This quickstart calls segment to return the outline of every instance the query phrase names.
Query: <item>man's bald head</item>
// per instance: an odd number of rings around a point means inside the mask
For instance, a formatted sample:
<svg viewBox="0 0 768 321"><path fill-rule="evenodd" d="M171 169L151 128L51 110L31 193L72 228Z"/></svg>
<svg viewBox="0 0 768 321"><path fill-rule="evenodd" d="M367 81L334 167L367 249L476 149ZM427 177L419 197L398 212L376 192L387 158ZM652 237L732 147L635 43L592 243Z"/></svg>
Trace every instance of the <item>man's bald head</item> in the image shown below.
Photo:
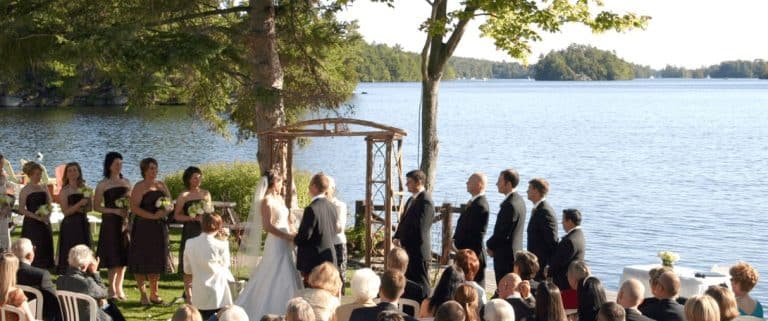
<svg viewBox="0 0 768 321"><path fill-rule="evenodd" d="M681 286L679 276L678 278L677 274L671 271L666 271L659 276L657 280L657 287L662 291L657 295L662 298L672 298L678 295Z"/></svg>
<svg viewBox="0 0 768 321"><path fill-rule="evenodd" d="M467 181L467 190L472 196L485 192L487 184L487 178L485 174L481 172L476 172L471 174Z"/></svg>
<svg viewBox="0 0 768 321"><path fill-rule="evenodd" d="M640 305L644 297L645 288L641 282L635 279L629 279L622 283L622 284L617 297L617 302L625 308L635 308Z"/></svg>
<svg viewBox="0 0 768 321"><path fill-rule="evenodd" d="M499 285L499 294L500 298L505 298L517 292L518 287L522 281L519 275L512 273L508 273L500 280Z"/></svg>

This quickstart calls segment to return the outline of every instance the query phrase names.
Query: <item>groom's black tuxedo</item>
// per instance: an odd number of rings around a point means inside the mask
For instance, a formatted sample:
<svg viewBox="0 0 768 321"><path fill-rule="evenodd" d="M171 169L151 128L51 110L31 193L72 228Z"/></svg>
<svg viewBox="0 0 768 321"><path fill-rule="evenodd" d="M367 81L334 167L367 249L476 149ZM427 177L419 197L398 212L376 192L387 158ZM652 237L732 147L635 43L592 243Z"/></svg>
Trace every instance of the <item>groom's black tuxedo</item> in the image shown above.
<svg viewBox="0 0 768 321"><path fill-rule="evenodd" d="M493 233L486 243L488 249L494 251L494 268L497 285L501 279L507 274L513 271L514 261L514 253L522 249L523 233L526 217L526 211L524 199L517 192L513 192L501 203Z"/></svg>
<svg viewBox="0 0 768 321"><path fill-rule="evenodd" d="M296 236L294 241L297 246L297 269L303 273L309 274L313 268L327 261L335 264L336 260L333 238L336 234L336 209L334 205L324 197L320 197L311 202L309 206L305 208L303 216Z"/></svg>
<svg viewBox="0 0 768 321"><path fill-rule="evenodd" d="M431 260L431 248L430 231L434 215L434 206L431 198L426 191L422 191L415 196L410 198L406 204L406 210L404 215L400 219L394 239L399 239L402 246L410 257L405 275L407 279L415 282L421 285L424 289L426 293L429 293L430 285L428 277L428 264Z"/></svg>
<svg viewBox="0 0 768 321"><path fill-rule="evenodd" d="M461 214L457 222L454 238L454 244L457 249L469 249L475 252L478 258L480 264L478 272L473 280L480 284L484 284L484 273L486 265L486 257L483 243L488 224L489 212L489 205L484 195L480 195L471 202L468 206Z"/></svg>

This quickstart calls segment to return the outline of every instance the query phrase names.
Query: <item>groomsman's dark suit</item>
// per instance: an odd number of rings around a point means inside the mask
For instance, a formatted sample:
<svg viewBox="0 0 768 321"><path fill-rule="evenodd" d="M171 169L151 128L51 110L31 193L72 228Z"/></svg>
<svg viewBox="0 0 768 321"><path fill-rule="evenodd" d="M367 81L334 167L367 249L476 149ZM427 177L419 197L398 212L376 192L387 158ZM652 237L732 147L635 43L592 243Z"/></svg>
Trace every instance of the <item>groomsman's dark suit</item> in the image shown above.
<svg viewBox="0 0 768 321"><path fill-rule="evenodd" d="M549 259L554 255L557 244L558 236L557 238L558 229L553 208L544 199L537 207L533 208L531 218L527 228L527 246L528 250L537 256L541 268L535 279L538 280L543 280L543 268L549 264Z"/></svg>
<svg viewBox="0 0 768 321"><path fill-rule="evenodd" d="M429 293L430 285L428 278L428 265L431 259L431 250L430 231L434 215L434 206L431 197L426 191L422 191L411 197L406 203L405 212L398 225L397 230L393 238L399 240L401 245L405 250L409 256L409 260L405 275L406 278L419 284L424 288L426 293Z"/></svg>
<svg viewBox="0 0 768 321"><path fill-rule="evenodd" d="M401 314L405 321L416 321L418 320L399 311L398 307L392 303L386 302L381 302L376 305L378 306L370 307L363 307L355 309L351 313L349 321L370 321L377 320L377 316L384 311L388 311Z"/></svg>
<svg viewBox="0 0 768 321"><path fill-rule="evenodd" d="M658 321L685 321L684 306L672 299L646 298L638 308L643 315Z"/></svg>
<svg viewBox="0 0 768 321"><path fill-rule="evenodd" d="M521 196L516 192L512 192L501 204L493 234L486 244L488 248L494 252L494 270L497 285L505 275L513 271L514 259L514 253L522 249L523 233L523 227L525 226L526 214L525 202Z"/></svg>
<svg viewBox="0 0 768 321"><path fill-rule="evenodd" d="M626 317L626 321L656 321L642 314L638 309L634 308L625 308Z"/></svg>
<svg viewBox="0 0 768 321"><path fill-rule="evenodd" d="M583 232L579 226L575 227L561 239L557 246L555 253L550 260L549 265L549 272L548 276L553 278L553 282L562 290L570 288L567 278L567 271L571 262L578 260L584 260L585 254L585 240Z"/></svg>
<svg viewBox="0 0 768 321"><path fill-rule="evenodd" d="M305 210L296 236L294 242L297 246L297 269L305 276L309 274L313 268L327 261L335 264L336 260L334 244L333 239L336 234L336 209L334 205L324 197L316 197Z"/></svg>
<svg viewBox="0 0 768 321"><path fill-rule="evenodd" d="M22 262L20 262L17 272L17 283L21 285L29 286L37 289L41 291L43 298L43 314L42 319L46 321L56 320L60 319L60 313L59 306L56 295L56 288L53 283L50 273L47 270L31 266L32 265Z"/></svg>
<svg viewBox="0 0 768 321"><path fill-rule="evenodd" d="M469 249L475 252L479 260L480 266L474 281L480 284L484 284L484 273L486 265L486 257L483 242L487 228L489 213L489 206L487 201L485 195L478 195L461 214L458 220L454 236L454 244L457 249Z"/></svg>

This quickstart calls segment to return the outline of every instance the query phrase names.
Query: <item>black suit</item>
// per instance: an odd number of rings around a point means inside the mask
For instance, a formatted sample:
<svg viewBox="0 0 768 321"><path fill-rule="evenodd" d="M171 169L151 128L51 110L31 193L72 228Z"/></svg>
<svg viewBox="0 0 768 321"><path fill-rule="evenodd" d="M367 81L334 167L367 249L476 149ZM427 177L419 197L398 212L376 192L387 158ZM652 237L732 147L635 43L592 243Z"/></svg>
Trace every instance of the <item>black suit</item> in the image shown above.
<svg viewBox="0 0 768 321"><path fill-rule="evenodd" d="M56 289L52 281L50 273L46 270L32 266L26 263L20 262L17 272L17 283L21 285L29 286L37 289L41 291L43 296L43 320L48 321L56 320L60 319L60 310L56 294Z"/></svg>
<svg viewBox="0 0 768 321"><path fill-rule="evenodd" d="M488 224L489 210L489 205L484 195L480 195L470 203L468 207L463 211L458 220L454 236L454 244L457 249L469 249L475 252L478 258L480 264L478 272L473 280L479 284L484 284L484 273L486 265L486 257L483 243Z"/></svg>
<svg viewBox="0 0 768 321"><path fill-rule="evenodd" d="M571 262L578 260L584 260L585 254L585 240L583 232L580 228L574 228L571 232L565 235L560 241L557 246L555 253L549 261L549 272L548 276L553 278L554 283L562 290L569 289L570 287L567 278L567 271Z"/></svg>
<svg viewBox="0 0 768 321"><path fill-rule="evenodd" d="M513 298L509 298L505 299L513 308L515 315L515 319L513 320L520 321L526 319L530 321L534 318L535 312L535 300L532 296L528 299L518 298L520 297Z"/></svg>
<svg viewBox="0 0 768 321"><path fill-rule="evenodd" d="M557 244L558 236L557 238L558 230L553 208L546 201L542 201L537 207L533 209L530 221L527 228L527 244L528 250L537 256L541 268L535 279L542 280L544 267L548 265L550 258L554 255Z"/></svg>
<svg viewBox="0 0 768 321"><path fill-rule="evenodd" d="M607 302L606 295L600 280L594 277L590 276L580 281L577 291L578 301L578 321L596 321L599 310L603 303Z"/></svg>
<svg viewBox="0 0 768 321"><path fill-rule="evenodd" d="M405 275L408 280L411 280L419 284L423 287L425 292L429 292L430 286L428 278L428 265L431 260L431 248L430 231L434 215L434 206L431 198L425 190L410 198L406 204L406 212L400 219L394 239L399 239L401 245L410 257Z"/></svg>
<svg viewBox="0 0 768 321"><path fill-rule="evenodd" d="M327 261L335 264L336 258L333 239L336 234L336 208L332 203L323 197L320 197L311 202L309 206L305 208L303 216L296 236L293 242L298 246L297 255L297 269L306 275L310 273L313 268Z"/></svg>
<svg viewBox="0 0 768 321"><path fill-rule="evenodd" d="M420 284L410 280L406 280L406 283L403 295L402 294L401 298L410 299L420 303L426 298L428 297L428 292L425 292L423 286Z"/></svg>
<svg viewBox="0 0 768 321"><path fill-rule="evenodd" d="M638 309L634 308L625 308L626 320L627 321L656 321L642 314L641 313Z"/></svg>
<svg viewBox="0 0 768 321"><path fill-rule="evenodd" d="M523 227L525 226L526 214L525 203L523 199L518 193L514 192L507 197L501 204L493 234L487 242L487 247L494 252L494 269L497 286L501 279L507 274L513 271L514 259L515 252L522 249L523 233Z"/></svg>
<svg viewBox="0 0 768 321"><path fill-rule="evenodd" d="M647 298L639 307L639 309L643 315L658 321L685 321L684 307L676 301L672 299L667 299Z"/></svg>
<svg viewBox="0 0 768 321"><path fill-rule="evenodd" d="M388 302L380 302L377 306L371 307L366 307L358 308L352 311L349 321L375 321L380 312L385 311L390 311L399 312L397 306ZM418 320L408 315L401 313L405 321L416 321Z"/></svg>

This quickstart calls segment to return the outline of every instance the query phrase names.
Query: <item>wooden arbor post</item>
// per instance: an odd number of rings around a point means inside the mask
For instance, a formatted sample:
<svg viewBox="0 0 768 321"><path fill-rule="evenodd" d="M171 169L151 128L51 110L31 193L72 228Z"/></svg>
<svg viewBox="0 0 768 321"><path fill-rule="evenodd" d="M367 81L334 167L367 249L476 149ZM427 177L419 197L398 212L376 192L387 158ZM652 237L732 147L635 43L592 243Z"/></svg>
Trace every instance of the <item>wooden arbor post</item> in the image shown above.
<svg viewBox="0 0 768 321"><path fill-rule="evenodd" d="M292 196L290 192L293 187L289 182L293 182L293 143L296 138L303 137L316 137L361 136L365 137L367 148L365 213L366 235L365 263L370 267L373 248L374 233L373 229L374 223L373 216L376 215L376 221L384 221L384 247L385 253L390 252L392 245L392 211L402 212L404 191L403 163L402 158L403 137L407 135L404 130L368 121L344 118L327 118L303 121L261 132L257 135L268 137L273 149L285 147L287 151L286 164L276 164L281 161L275 158L271 159L271 168L281 168L286 174L286 205L291 207ZM352 129L351 126L364 127L361 129ZM395 192L395 178L398 182Z"/></svg>

